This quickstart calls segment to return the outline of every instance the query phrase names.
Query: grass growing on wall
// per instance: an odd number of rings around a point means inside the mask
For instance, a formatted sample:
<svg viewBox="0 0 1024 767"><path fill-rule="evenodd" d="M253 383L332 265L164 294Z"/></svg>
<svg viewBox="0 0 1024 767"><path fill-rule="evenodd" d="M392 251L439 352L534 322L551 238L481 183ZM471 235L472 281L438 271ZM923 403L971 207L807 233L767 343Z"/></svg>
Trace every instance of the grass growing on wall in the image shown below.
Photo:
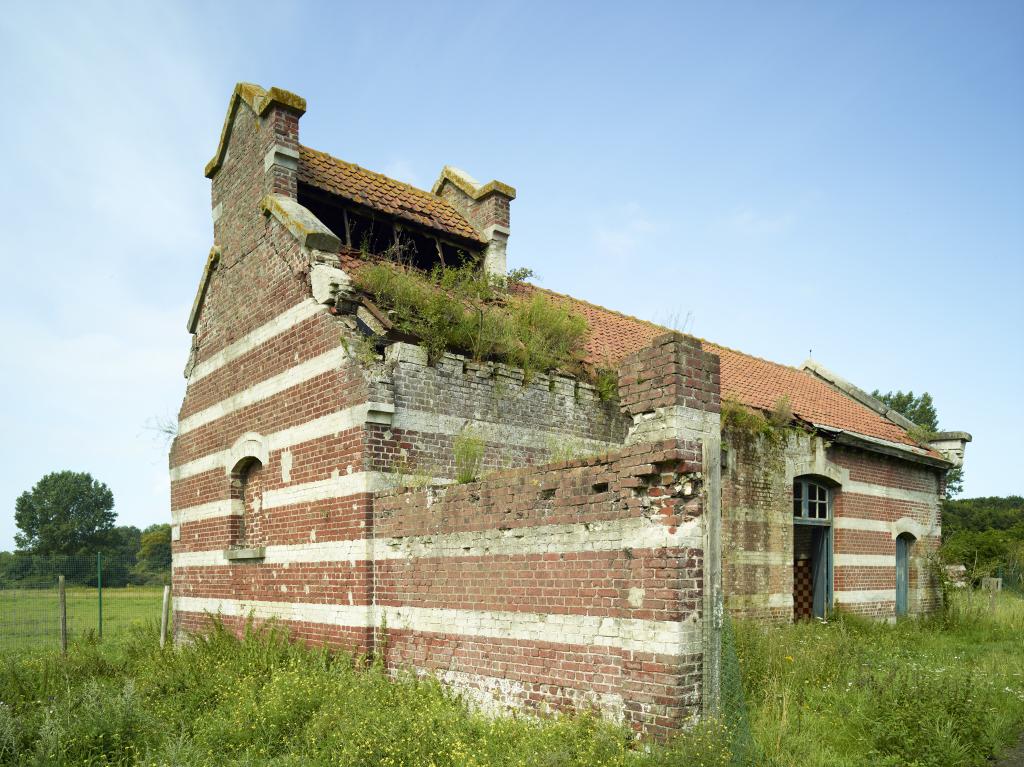
<svg viewBox="0 0 1024 767"><path fill-rule="evenodd" d="M361 267L353 274L354 283L388 311L399 329L420 339L432 361L446 352L464 353L475 361L494 360L522 369L528 378L533 374L558 369L580 373L588 327L585 319L538 292L526 296L516 295L509 289L514 281L488 274L474 260L457 267L437 266L427 273L388 261L376 261Z"/></svg>

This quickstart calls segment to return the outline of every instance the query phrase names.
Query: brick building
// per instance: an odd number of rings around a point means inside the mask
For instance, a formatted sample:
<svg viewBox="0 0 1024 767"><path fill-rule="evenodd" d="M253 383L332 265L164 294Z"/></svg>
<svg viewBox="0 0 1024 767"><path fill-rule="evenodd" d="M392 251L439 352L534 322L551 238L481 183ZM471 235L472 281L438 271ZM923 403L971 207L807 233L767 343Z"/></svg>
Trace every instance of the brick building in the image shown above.
<svg viewBox="0 0 1024 767"><path fill-rule="evenodd" d="M415 340L394 335L374 305L351 288L350 274L366 251L383 252L397 235L410 242L421 267L462 251L479 255L485 268L504 274L513 188L495 181L482 185L448 166L428 193L300 145L299 126L306 102L290 92L240 83L231 98L219 145L205 172L212 182L214 238L188 322L193 344L185 372L188 384L170 457L174 606L178 631L201 630L211 612L232 626L254 618L280 620L299 638L364 653L385 652L388 665L429 671L488 709L593 707L646 733L661 735L716 703L721 611L786 620L825 614L834 606L881 618L926 610L936 602L923 562L939 541L939 505L947 470L961 461L968 434L949 432L919 444L905 420L845 381L810 362L800 369L775 364L568 297L554 296L587 319L590 361L618 367L618 395L604 399L585 381L557 371L525 378L521 370L448 354L432 364ZM454 443L467 432L483 441L481 481L455 485ZM352 353L366 335L380 339L380 356ZM409 467L430 468L426 482L406 482Z"/></svg>

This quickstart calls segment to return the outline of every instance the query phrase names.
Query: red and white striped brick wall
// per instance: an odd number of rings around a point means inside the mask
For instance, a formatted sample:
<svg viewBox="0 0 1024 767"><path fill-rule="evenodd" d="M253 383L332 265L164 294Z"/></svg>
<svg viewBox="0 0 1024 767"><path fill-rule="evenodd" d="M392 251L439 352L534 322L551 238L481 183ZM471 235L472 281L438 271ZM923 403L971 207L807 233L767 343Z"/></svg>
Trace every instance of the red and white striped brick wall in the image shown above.
<svg viewBox="0 0 1024 767"><path fill-rule="evenodd" d="M833 488L834 601L844 610L879 618L892 618L895 613L895 538L907 531L917 539L910 552L910 611L922 612L935 608L939 595L927 575L926 556L938 547L940 532L939 508L942 472L935 468L881 454L839 446L826 447L818 436L790 434L785 447L775 449L763 442L754 444L726 433L729 450L728 469L723 473L724 577L728 605L733 614L789 621L793 615L793 547L792 486L795 476L816 476Z"/></svg>

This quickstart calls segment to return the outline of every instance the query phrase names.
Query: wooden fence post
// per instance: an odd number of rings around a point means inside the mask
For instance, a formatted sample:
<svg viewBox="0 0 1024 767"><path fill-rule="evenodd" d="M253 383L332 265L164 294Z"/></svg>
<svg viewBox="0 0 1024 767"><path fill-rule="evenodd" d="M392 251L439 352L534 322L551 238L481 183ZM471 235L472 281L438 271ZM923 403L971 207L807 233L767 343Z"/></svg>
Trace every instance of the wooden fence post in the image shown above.
<svg viewBox="0 0 1024 767"><path fill-rule="evenodd" d="M161 617L160 640L160 647L162 650L165 646L168 626L168 617L170 598L170 586L165 584L163 592L163 597Z"/></svg>
<svg viewBox="0 0 1024 767"><path fill-rule="evenodd" d="M58 578L59 614L60 638L62 654L67 655L67 624L66 605L65 576L61 574Z"/></svg>

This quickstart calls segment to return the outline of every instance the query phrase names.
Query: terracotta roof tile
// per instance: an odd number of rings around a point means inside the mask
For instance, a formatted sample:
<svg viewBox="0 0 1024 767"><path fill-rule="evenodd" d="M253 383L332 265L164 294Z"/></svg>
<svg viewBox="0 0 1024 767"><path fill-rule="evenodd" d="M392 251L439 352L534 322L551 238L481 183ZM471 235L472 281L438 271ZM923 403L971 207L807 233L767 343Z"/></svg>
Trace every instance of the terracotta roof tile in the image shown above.
<svg viewBox="0 0 1024 767"><path fill-rule="evenodd" d="M759 358L704 340L705 347L720 356L722 396L765 411L773 409L783 396L788 397L794 414L805 421L867 436L909 445L916 445L903 428L837 390L808 372ZM590 325L590 335L586 347L588 363L598 366L612 366L628 355L646 346L657 336L669 332L667 328L568 296L529 286L568 303L574 311L584 316Z"/></svg>
<svg viewBox="0 0 1024 767"><path fill-rule="evenodd" d="M705 340L705 347L719 355L722 396L764 411L772 410L782 397L788 397L793 413L804 421L896 443L917 446L904 429L805 371L749 355ZM647 346L655 337L671 331L667 328L569 296L528 284L521 287L523 293L540 292L564 304L587 320L590 332L586 345L586 362L597 367L614 367L625 357ZM363 263L355 254L345 253L342 265L349 270Z"/></svg>
<svg viewBox="0 0 1024 767"><path fill-rule="evenodd" d="M480 237L466 219L446 201L428 192L378 174L319 151L300 146L298 173L299 181L390 215L466 240L481 242Z"/></svg>

